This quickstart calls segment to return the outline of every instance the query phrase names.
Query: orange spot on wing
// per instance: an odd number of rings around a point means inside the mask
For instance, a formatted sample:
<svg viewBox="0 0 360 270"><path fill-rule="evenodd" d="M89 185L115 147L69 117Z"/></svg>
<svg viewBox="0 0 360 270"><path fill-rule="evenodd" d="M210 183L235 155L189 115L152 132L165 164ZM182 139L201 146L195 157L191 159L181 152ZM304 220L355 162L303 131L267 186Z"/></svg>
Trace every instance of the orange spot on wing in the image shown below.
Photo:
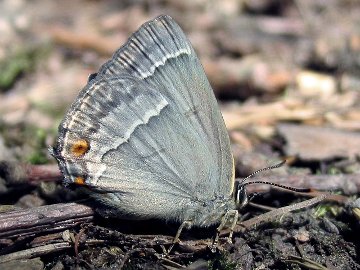
<svg viewBox="0 0 360 270"><path fill-rule="evenodd" d="M85 185L85 181L84 177L80 176L79 176L74 179L74 183L80 185Z"/></svg>
<svg viewBox="0 0 360 270"><path fill-rule="evenodd" d="M90 148L90 147L89 143L85 140L83 139L79 139L72 145L70 150L72 154L76 157L80 157L84 155Z"/></svg>

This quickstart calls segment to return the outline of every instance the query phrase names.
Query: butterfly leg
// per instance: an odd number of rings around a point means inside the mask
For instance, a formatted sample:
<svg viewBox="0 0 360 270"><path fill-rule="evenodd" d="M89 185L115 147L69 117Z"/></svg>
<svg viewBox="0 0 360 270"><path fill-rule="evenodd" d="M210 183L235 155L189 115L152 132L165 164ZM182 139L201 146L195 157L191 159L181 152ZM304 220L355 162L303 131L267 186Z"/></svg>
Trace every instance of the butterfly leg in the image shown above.
<svg viewBox="0 0 360 270"><path fill-rule="evenodd" d="M183 229L186 228L184 229L189 229L191 226L193 222L189 220L188 221L184 221L179 227L175 236L173 240L173 242L169 249L167 251L168 255L169 254L175 245L175 244L179 242L179 238Z"/></svg>
<svg viewBox="0 0 360 270"><path fill-rule="evenodd" d="M218 243L219 237L221 230L225 227L231 216L233 217L230 227L230 232L228 238L228 242L231 243L232 241L233 232L234 228L235 227L238 220L239 214L237 210L231 210L227 211L223 217L222 217L220 225L218 226L216 235L212 246L212 250L215 250Z"/></svg>

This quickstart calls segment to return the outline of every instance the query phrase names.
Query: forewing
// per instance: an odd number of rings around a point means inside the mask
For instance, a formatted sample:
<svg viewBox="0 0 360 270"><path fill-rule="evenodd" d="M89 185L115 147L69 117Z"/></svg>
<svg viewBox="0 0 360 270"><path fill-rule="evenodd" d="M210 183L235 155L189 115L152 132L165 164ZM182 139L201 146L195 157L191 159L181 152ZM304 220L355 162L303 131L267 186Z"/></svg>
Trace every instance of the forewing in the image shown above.
<svg viewBox="0 0 360 270"><path fill-rule="evenodd" d="M167 99L171 107L178 112L186 115L190 123L190 127L197 131L198 136L202 137L202 142L210 147L211 155L207 159L214 159L218 171L214 172L213 179L200 178L196 181L205 181L221 193L230 194L234 185L229 184L234 176L233 167L233 161L231 153L229 140L225 125L212 89L208 81L201 64L193 48L178 24L170 17L165 15L146 23L135 33L129 38L128 42L115 53L110 61L104 64L99 71L99 76L111 76L125 72L144 81L160 91Z"/></svg>

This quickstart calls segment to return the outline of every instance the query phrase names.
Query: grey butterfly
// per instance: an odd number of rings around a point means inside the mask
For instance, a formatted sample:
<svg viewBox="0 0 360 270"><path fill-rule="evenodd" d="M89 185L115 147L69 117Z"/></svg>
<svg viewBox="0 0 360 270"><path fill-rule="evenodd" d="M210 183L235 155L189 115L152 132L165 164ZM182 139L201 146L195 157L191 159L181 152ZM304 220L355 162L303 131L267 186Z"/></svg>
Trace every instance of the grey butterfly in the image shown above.
<svg viewBox="0 0 360 270"><path fill-rule="evenodd" d="M218 231L224 227L228 219L232 218L232 229L238 218L238 208L241 203L240 189L234 184L234 163L230 148L230 143L224 122L211 87L193 48L178 24L170 16L161 16L143 25L130 37L126 44L116 51L112 58L101 67L98 73L91 76L87 84L72 105L59 127L59 136L53 153L64 176L64 182L85 185L93 191L92 195L104 204L119 217L133 219L148 219L155 218L182 223L175 239L178 239L182 228L194 226L205 227L220 223Z"/></svg>

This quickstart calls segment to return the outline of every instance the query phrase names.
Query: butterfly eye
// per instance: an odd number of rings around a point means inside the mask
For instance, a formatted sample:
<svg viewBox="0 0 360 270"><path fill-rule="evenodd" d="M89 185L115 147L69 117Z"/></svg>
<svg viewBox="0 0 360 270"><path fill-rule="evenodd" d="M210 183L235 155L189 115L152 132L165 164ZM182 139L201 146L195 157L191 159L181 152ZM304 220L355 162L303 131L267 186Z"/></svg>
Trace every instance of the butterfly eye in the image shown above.
<svg viewBox="0 0 360 270"><path fill-rule="evenodd" d="M235 199L236 205L240 208L244 207L248 202L249 201L247 191L246 193L246 189L244 185L238 184L236 191L236 195Z"/></svg>
<svg viewBox="0 0 360 270"><path fill-rule="evenodd" d="M72 145L70 150L72 154L76 157L80 157L84 155L90 148L90 147L89 143L85 140L84 139L80 139L76 141L75 141Z"/></svg>

